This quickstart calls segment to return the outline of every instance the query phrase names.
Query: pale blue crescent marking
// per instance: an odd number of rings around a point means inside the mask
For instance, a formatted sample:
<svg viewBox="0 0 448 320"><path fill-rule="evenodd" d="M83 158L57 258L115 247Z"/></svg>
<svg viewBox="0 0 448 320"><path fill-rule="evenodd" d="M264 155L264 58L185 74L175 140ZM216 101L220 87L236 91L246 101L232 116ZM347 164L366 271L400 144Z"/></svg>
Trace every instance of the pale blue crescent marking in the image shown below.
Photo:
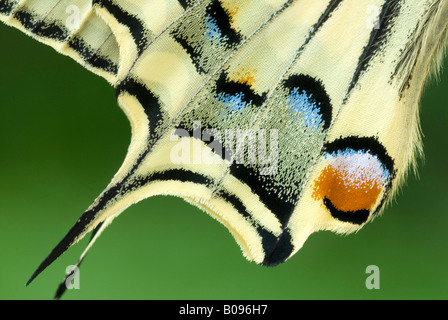
<svg viewBox="0 0 448 320"><path fill-rule="evenodd" d="M381 175L382 181L377 180L378 184L384 186L391 178L391 174L377 156L369 153L368 150L356 150L349 148L346 149L335 151L331 153L327 154L326 158L334 159L332 166L349 173L349 180L345 181L348 184L356 184L356 181L369 181L376 178L373 176L368 177L364 176L366 172L370 172L373 170L377 176Z"/></svg>
<svg viewBox="0 0 448 320"><path fill-rule="evenodd" d="M212 42L217 42L221 43L223 40L227 40L228 38L227 36L223 36L222 33L217 24L216 19L213 18L207 14L205 23L206 31L206 39L211 41Z"/></svg>
<svg viewBox="0 0 448 320"><path fill-rule="evenodd" d="M245 95L241 92L240 93L232 94L227 94L219 93L218 97L218 101L224 103L225 109L227 111L232 115L236 112L242 110L244 110L248 104L252 102L247 103L244 99Z"/></svg>
<svg viewBox="0 0 448 320"><path fill-rule="evenodd" d="M313 99L311 94L307 94L306 91L302 90L301 89L299 93L299 88L294 88L290 93L288 99L288 104L290 112L293 114L293 119L297 121L297 114L304 120L305 125L317 131L324 122L321 117L319 104Z"/></svg>

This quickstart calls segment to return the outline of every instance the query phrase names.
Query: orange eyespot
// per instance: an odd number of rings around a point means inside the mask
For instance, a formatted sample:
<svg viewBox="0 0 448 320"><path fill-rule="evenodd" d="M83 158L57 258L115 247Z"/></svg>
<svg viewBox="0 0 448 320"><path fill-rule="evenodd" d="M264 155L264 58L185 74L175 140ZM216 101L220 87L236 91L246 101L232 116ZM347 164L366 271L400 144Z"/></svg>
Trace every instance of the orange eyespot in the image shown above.
<svg viewBox="0 0 448 320"><path fill-rule="evenodd" d="M312 197L316 200L321 201L336 219L347 221L355 223L363 223L367 219L370 212L376 204L381 193L390 180L390 173L376 156L362 150L345 149L326 155L332 161L322 170L320 175L314 182Z"/></svg>

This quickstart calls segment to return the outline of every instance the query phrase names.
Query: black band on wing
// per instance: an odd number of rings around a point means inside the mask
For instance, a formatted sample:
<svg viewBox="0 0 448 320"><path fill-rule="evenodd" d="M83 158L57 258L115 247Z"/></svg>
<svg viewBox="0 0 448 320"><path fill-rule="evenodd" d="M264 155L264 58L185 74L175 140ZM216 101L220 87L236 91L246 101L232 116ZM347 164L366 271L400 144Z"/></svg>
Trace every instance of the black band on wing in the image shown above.
<svg viewBox="0 0 448 320"><path fill-rule="evenodd" d="M127 26L137 47L138 53L141 54L147 46L149 41L148 34L149 36L149 31L146 27L144 22L137 17L128 12L110 0L93 0L93 4L96 4L106 9L109 13L113 15L117 21L125 26Z"/></svg>

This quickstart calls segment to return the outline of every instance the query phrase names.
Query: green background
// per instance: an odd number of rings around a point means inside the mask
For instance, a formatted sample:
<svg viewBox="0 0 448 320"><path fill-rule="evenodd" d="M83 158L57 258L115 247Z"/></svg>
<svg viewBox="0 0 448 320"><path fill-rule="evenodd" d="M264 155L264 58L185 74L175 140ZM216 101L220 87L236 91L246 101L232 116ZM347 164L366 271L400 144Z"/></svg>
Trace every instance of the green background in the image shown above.
<svg viewBox="0 0 448 320"><path fill-rule="evenodd" d="M80 289L67 292L64 298L71 299L448 299L448 218L447 201L448 75L445 71L439 83L431 80L422 103L422 127L424 134L425 161L419 161L419 178L412 174L393 205L383 215L354 235L340 236L327 232L313 234L301 250L287 262L274 268L262 267L246 261L227 229L198 209L177 198L159 197L148 199L126 210L101 236L87 256L80 273ZM75 263L86 244L84 240L72 248L47 269L27 288L24 284L38 265L108 183L124 158L130 139L130 125L116 103L112 87L71 60L13 29L0 24L0 299L50 299L64 276L66 266ZM366 269L370 264L380 267L380 290L368 290L365 285Z"/></svg>

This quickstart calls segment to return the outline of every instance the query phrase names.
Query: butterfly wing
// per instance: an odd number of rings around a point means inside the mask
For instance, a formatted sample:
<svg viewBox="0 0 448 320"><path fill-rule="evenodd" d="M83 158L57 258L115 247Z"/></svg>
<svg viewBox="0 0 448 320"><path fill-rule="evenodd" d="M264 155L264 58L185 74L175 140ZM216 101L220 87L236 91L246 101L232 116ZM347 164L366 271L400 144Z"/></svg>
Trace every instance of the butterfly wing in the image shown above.
<svg viewBox="0 0 448 320"><path fill-rule="evenodd" d="M0 0L0 20L6 24L18 29L38 40L52 47L62 54L69 56L91 71L101 76L111 83L115 85L120 74L126 74L138 56L149 44L156 37L171 24L182 16L186 9L199 1L189 0L177 1L173 0L167 1L158 0L145 3L141 1L81 0L54 0L42 1L28 0L24 1L14 0Z"/></svg>
<svg viewBox="0 0 448 320"><path fill-rule="evenodd" d="M123 45L128 49L119 49L126 52L120 63L120 70L128 69L127 73L118 71L116 90L119 103L131 122L133 135L127 156L122 166L109 185L38 268L29 281L33 280L43 269L69 247L106 219L110 221L130 205L147 197L158 194L169 194L181 196L196 203L199 197L208 198L207 183L202 187L199 183L205 181L202 176L198 175L199 180L187 177L190 173L188 168L177 166L171 170L169 146L163 147L164 141L171 136L170 129L175 128L177 119L190 109L192 102L200 92L207 90L207 84L217 76L233 55L269 22L286 9L292 1L286 2L280 1L276 3L252 1L239 5L234 0L224 4L219 1L173 1L182 11L181 15L158 32L148 32L156 35L141 46L142 40L136 39L136 34L140 34L132 27L126 27L127 19L134 14L121 6L119 9L127 13L117 14L115 8L103 6L101 10L104 18L113 29L118 39L131 39L133 44ZM140 6L126 8L149 14L164 11L151 8L152 3L144 3L139 2ZM158 4L163 8L170 2L164 1ZM222 213L221 221L226 222L226 213ZM165 12L172 13L174 9L170 6ZM148 16L141 21L152 21ZM155 150L156 144L164 149ZM120 0L112 3L116 5L121 4ZM220 216L209 210L216 218Z"/></svg>
<svg viewBox="0 0 448 320"><path fill-rule="evenodd" d="M1 0L0 5L0 20L5 23L18 29L38 40L54 48L59 52L72 58L93 72L103 77L111 83L115 81L119 64L118 45L108 25L94 12L91 1L29 1Z"/></svg>
<svg viewBox="0 0 448 320"><path fill-rule="evenodd" d="M108 78L116 88L118 103L131 121L133 135L128 154L122 166L109 185L38 268L30 281L69 247L95 228L100 231L128 206L150 196L164 194L179 196L199 207L224 224L232 233L248 259L264 265L275 265L284 261L297 251L311 233L321 230L349 233L357 230L376 216L398 188L419 147L418 104L423 86L431 68L441 55L447 32L448 2L444 0L432 1L377 0L365 5L354 0L302 1L162 1L93 1L92 11L102 19L115 37L119 54L116 72ZM8 11L15 17L9 1L1 1L0 12ZM53 6L59 7L63 1L53 1ZM113 56L102 48L104 57ZM47 14L40 14L41 20L46 21Z"/></svg>

